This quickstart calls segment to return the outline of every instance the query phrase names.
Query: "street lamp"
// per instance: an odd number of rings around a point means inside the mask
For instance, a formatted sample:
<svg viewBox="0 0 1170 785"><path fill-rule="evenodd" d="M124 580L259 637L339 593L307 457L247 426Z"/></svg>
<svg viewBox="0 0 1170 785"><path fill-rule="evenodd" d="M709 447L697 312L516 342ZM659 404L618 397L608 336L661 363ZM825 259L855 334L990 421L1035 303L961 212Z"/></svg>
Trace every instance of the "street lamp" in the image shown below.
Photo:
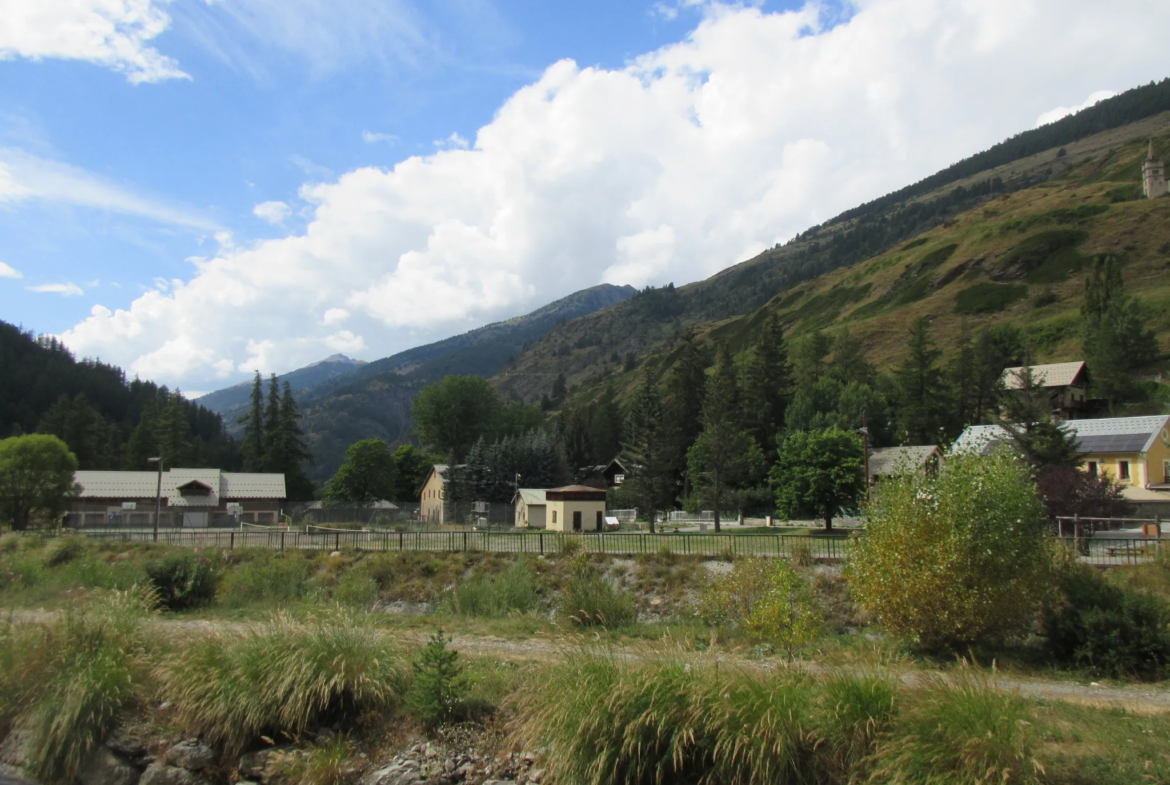
<svg viewBox="0 0 1170 785"><path fill-rule="evenodd" d="M156 496L156 513L154 518L153 535L153 541L158 542L159 519L161 514L161 477L163 469L163 458L160 456L146 459L148 463L156 463L158 468Z"/></svg>

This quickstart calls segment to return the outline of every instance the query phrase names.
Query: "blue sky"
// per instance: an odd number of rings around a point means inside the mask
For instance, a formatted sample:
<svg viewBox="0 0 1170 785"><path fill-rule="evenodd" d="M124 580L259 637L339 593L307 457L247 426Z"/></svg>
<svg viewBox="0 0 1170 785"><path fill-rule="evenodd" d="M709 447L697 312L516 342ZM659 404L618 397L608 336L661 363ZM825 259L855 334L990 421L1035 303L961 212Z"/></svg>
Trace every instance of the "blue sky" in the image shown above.
<svg viewBox="0 0 1170 785"><path fill-rule="evenodd" d="M0 318L63 337L78 353L119 363L131 372L200 392L238 381L254 369L283 372L337 351L369 359L520 313L594 283L682 283L705 277L846 208L903 185L1037 122L1166 73L1159 30L1170 29L1170 4L1076 0L862 0L846 4L680 2L526 2L502 0L173 0L1 2L0 57L0 308Z"/></svg>

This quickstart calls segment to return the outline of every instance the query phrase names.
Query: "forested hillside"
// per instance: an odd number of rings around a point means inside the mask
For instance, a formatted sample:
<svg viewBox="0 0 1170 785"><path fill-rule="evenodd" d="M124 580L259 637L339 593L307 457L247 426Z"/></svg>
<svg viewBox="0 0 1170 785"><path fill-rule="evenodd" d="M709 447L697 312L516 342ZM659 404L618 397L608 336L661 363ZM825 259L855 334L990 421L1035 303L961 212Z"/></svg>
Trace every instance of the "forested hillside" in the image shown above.
<svg viewBox="0 0 1170 785"><path fill-rule="evenodd" d="M0 434L7 436L36 432L50 433L61 437L75 454L82 469L150 469L145 459L163 453L168 466L213 466L227 470L239 469L243 460L236 441L225 435L221 416L164 387L137 379L129 380L120 368L96 361L78 360L54 338L38 337L15 326L0 321Z"/></svg>
<svg viewBox="0 0 1170 785"><path fill-rule="evenodd" d="M1162 228L1154 228L1166 206L1134 201L1148 137L1157 137L1160 154L1169 153L1170 81L1164 80L1126 93L1050 125L1024 133L907 188L850 211L748 261L691 285L646 290L618 306L560 325L502 369L493 381L505 395L538 401L561 375L582 395L592 399L611 384L621 397L629 392L643 364L665 372L671 363L669 357L687 327L743 347L771 309L782 313L790 338L815 329L853 323L871 361L882 367L904 353L906 325L921 312L941 316L939 339L950 350L959 324L1009 320L1027 314L1029 329L1040 338L1036 354L1056 359L1074 350L1074 341L1061 346L1059 327L1041 326L1076 310L1069 298L1080 284L1080 263L1070 262L1066 276L1028 270L996 268L998 257L1021 245L1020 254L1043 258L1044 238L1030 239L1042 228L1089 233L1057 248L1084 258L1106 251L1125 255L1127 279L1157 278ZM1001 311L970 301L984 296L1010 300ZM985 284L963 295L965 314L953 310L958 290ZM1028 224L999 225L1041 213ZM1061 213L1078 205L1096 205L1085 212ZM1019 304L1036 299L1043 303L1042 311ZM928 251L956 246L925 259ZM1142 235L1140 243L1124 237L1136 232Z"/></svg>

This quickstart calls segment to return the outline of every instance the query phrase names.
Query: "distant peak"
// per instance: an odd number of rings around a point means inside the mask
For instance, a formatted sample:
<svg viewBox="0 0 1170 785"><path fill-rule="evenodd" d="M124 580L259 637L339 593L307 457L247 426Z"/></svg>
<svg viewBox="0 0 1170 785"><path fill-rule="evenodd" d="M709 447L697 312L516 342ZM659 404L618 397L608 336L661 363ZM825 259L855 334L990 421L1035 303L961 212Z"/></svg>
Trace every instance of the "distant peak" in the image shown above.
<svg viewBox="0 0 1170 785"><path fill-rule="evenodd" d="M359 366L360 365L365 365L366 361L350 358L343 354L338 353L304 367L313 367L329 363L335 363Z"/></svg>

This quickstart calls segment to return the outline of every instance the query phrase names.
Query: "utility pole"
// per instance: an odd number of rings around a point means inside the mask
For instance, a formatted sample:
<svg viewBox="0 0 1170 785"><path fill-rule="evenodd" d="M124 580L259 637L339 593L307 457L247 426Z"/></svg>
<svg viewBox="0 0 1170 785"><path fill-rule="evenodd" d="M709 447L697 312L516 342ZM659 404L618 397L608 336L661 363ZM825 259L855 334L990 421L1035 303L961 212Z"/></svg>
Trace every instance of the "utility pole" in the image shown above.
<svg viewBox="0 0 1170 785"><path fill-rule="evenodd" d="M867 514L870 501L870 477L868 457L868 437L867 412L863 410L863 423L862 428L858 431L863 437L863 456L865 477L864 477L866 500Z"/></svg>
<svg viewBox="0 0 1170 785"><path fill-rule="evenodd" d="M148 462L157 464L157 473L156 507L153 530L153 541L158 542L159 524L159 520L161 513L161 477L163 469L163 458L160 456L146 459Z"/></svg>

